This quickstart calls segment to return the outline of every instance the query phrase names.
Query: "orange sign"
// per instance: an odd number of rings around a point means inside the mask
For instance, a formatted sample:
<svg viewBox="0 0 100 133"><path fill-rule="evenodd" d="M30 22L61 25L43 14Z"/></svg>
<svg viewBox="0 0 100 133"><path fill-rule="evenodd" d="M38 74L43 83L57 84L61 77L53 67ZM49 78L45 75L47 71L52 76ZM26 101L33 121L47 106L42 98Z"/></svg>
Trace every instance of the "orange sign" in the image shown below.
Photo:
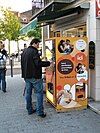
<svg viewBox="0 0 100 133"><path fill-rule="evenodd" d="M56 96L57 110L76 108L80 108L83 106L87 106L87 92L88 74L88 51L87 38L81 38L75 37L77 38L57 38L56 43Z"/></svg>

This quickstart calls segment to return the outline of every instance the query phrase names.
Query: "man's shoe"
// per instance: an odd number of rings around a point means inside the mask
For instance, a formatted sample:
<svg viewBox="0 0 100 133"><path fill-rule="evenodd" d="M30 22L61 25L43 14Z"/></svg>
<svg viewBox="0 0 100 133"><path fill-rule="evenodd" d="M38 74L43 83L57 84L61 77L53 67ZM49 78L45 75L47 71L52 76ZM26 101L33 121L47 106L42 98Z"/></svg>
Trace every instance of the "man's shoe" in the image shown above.
<svg viewBox="0 0 100 133"><path fill-rule="evenodd" d="M6 90L3 90L4 93L6 93Z"/></svg>
<svg viewBox="0 0 100 133"><path fill-rule="evenodd" d="M46 113L44 113L40 115L37 115L41 117L41 118L45 118L46 117Z"/></svg>
<svg viewBox="0 0 100 133"><path fill-rule="evenodd" d="M31 111L28 111L28 115L30 115L36 112L36 109L35 109Z"/></svg>

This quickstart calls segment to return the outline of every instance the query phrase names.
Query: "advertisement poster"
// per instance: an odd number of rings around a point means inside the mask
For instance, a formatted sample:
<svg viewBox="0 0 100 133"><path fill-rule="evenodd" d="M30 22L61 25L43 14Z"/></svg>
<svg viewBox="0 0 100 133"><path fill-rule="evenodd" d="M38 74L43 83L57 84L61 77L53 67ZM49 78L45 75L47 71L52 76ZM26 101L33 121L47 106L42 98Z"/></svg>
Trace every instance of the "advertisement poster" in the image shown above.
<svg viewBox="0 0 100 133"><path fill-rule="evenodd" d="M87 95L88 77L88 51L87 38L82 38L76 37L78 38L57 38L56 41L56 98L57 110L66 109L77 108L77 107L79 108L87 106Z"/></svg>
<svg viewBox="0 0 100 133"><path fill-rule="evenodd" d="M49 101L55 106L56 110L65 110L77 108L86 108L87 106L87 97L88 77L88 66L89 68L88 59L88 51L87 38L83 37L84 38L76 37L72 38L60 37L56 37L45 41L46 53L47 60L51 61L50 62L50 66L46 68L46 96Z"/></svg>

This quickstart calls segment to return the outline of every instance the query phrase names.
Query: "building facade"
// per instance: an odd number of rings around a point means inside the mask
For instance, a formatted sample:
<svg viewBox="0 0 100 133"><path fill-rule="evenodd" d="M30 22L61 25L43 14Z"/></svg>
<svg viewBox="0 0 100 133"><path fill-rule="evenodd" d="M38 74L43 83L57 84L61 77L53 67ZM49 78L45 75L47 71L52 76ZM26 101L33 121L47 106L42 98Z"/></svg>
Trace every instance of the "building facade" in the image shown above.
<svg viewBox="0 0 100 133"><path fill-rule="evenodd" d="M88 39L89 46L90 50L89 48L89 71L88 93L88 97L90 97L97 101L100 101L100 84L99 86L100 78L100 59L99 61L100 54L99 49L100 51L100 44L99 46L100 40L100 0L52 0L47 0L49 1L44 0L44 8L37 13L38 14L33 15L31 19L37 18L38 23L42 26L43 30L43 38L41 39L45 40L47 38L59 36L62 37L81 37L86 36ZM90 62L92 62L93 67L90 66ZM94 46L90 48L91 44L92 43L93 45ZM91 49L92 51L92 52L90 51Z"/></svg>

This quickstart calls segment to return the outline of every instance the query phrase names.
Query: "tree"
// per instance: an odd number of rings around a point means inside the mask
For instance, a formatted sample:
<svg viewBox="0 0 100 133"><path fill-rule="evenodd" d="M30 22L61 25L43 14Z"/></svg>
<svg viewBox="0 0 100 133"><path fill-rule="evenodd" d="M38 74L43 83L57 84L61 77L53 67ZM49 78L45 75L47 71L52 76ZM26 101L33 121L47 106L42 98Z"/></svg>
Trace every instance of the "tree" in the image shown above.
<svg viewBox="0 0 100 133"><path fill-rule="evenodd" d="M18 41L20 33L21 24L18 17L11 11L7 9L2 9L1 12L2 10L3 17L4 18L0 19L0 23L1 27L0 25L0 31L3 31L1 33L3 34L0 34L1 38L5 38L9 40L9 56L10 54L10 41L13 40Z"/></svg>
<svg viewBox="0 0 100 133"><path fill-rule="evenodd" d="M32 30L30 30L27 34L28 37L32 37L41 39L41 28L37 26Z"/></svg>

